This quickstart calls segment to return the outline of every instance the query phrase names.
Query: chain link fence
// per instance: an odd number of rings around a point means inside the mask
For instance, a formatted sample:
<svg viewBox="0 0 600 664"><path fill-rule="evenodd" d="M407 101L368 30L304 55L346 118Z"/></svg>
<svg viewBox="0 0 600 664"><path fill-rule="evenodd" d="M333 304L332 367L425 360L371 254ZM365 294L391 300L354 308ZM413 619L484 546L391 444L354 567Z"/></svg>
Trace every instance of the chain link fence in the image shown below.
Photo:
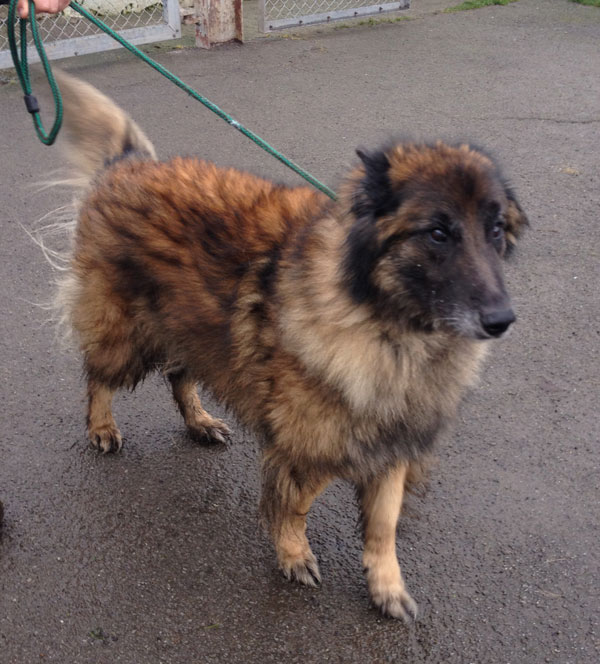
<svg viewBox="0 0 600 664"><path fill-rule="evenodd" d="M373 0L260 0L259 15L260 31L267 32L279 29L328 22L335 20L359 17L406 9L410 6L410 0L399 0L392 2L374 4Z"/></svg>
<svg viewBox="0 0 600 664"><path fill-rule="evenodd" d="M79 4L129 41L135 44L139 44L172 39L181 36L180 19L178 0L165 0L161 3L154 0L78 0ZM48 57L52 59L119 48L119 44L74 10L68 8L59 15L40 14L36 16L39 31ZM7 34L8 6L0 6L0 69L11 67L12 63ZM31 39L31 46L28 50L28 59L33 62L40 60Z"/></svg>

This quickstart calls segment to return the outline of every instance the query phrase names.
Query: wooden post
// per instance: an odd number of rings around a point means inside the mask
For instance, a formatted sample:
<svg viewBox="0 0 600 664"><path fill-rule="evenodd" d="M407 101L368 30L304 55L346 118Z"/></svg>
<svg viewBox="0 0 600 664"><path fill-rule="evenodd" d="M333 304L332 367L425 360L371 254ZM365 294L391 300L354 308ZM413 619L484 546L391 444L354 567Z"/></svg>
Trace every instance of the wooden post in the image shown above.
<svg viewBox="0 0 600 664"><path fill-rule="evenodd" d="M228 42L234 40L243 41L242 10L242 0L195 0L194 4L196 32L196 46L207 49L214 45Z"/></svg>

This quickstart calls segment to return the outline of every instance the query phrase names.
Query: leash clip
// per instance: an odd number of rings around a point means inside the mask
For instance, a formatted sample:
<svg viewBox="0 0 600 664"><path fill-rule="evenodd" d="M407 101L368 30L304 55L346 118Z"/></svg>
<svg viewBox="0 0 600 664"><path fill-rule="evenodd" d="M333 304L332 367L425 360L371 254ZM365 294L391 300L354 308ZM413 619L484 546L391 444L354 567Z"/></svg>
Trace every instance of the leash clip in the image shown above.
<svg viewBox="0 0 600 664"><path fill-rule="evenodd" d="M32 94L25 94L24 99L27 110L30 114L34 114L39 113L40 109L38 101L36 97Z"/></svg>

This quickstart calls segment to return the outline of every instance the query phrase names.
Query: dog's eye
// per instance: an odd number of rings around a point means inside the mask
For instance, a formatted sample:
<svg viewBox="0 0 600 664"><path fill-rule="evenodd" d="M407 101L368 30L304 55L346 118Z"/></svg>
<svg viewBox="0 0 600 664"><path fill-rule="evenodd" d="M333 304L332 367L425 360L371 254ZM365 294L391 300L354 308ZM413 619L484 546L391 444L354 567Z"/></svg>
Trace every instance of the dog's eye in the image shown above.
<svg viewBox="0 0 600 664"><path fill-rule="evenodd" d="M491 235L492 240L497 241L501 240L504 235L504 230L505 224L501 221L497 221L492 228Z"/></svg>
<svg viewBox="0 0 600 664"><path fill-rule="evenodd" d="M430 239L436 244L442 244L448 241L449 237L447 232L440 228L436 228L431 230L429 234Z"/></svg>

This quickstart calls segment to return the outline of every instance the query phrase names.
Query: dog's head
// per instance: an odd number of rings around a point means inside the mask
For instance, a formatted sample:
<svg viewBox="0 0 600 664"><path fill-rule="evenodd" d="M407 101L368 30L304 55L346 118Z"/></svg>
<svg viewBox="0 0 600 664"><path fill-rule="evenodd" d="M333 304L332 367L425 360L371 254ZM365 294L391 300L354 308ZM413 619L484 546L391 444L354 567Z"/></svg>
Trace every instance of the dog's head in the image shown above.
<svg viewBox="0 0 600 664"><path fill-rule="evenodd" d="M501 259L510 252L527 221L527 217L490 157L469 145L450 146L440 142L433 145L417 144L401 144L373 153L357 152L363 164L351 175L343 194L352 219L345 249L344 274L354 300L371 304L385 317L405 321L420 330L447 330L469 338L484 339L501 336L515 319L503 278Z"/></svg>

